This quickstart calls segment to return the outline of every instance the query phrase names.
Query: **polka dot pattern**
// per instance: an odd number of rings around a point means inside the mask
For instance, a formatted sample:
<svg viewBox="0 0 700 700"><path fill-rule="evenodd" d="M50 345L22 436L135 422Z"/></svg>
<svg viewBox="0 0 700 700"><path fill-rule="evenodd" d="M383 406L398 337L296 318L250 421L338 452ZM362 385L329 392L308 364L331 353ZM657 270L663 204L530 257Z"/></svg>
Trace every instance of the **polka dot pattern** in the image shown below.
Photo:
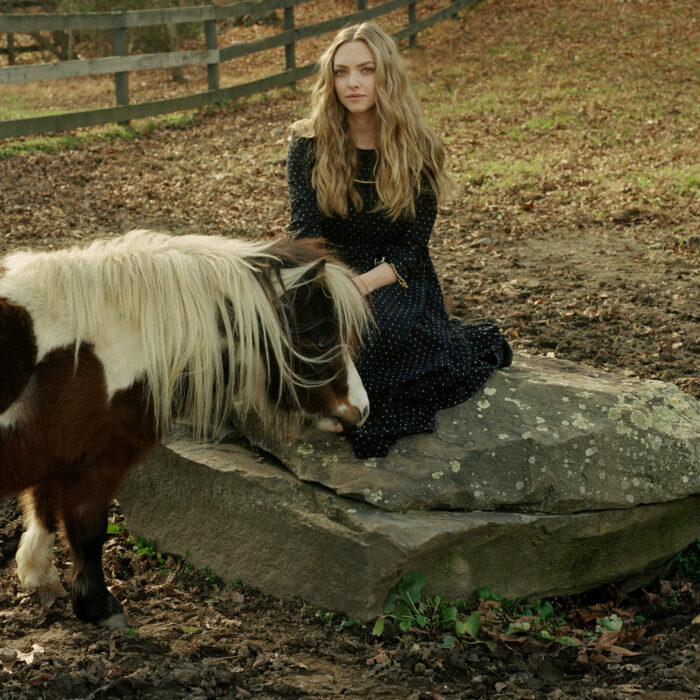
<svg viewBox="0 0 700 700"><path fill-rule="evenodd" d="M310 178L313 161L313 145L310 139L295 138L290 146L287 169L292 216L289 231L291 237L322 237L332 243L345 263L360 273L370 270L383 258L392 265L407 285L391 284L372 292L370 301L378 324L363 348L357 367L370 399L370 416L364 426L350 437L355 455L360 458L384 456L400 436L433 431L436 411L463 402L482 386L493 370L511 364L512 354L507 342L492 323L465 324L447 316L440 284L429 254L428 244L437 212L435 197L424 191L416 197L416 219L392 221L372 210L379 199L373 181L377 153L373 150L358 150L359 170L355 183L363 199L364 208L358 213L349 202L349 217L325 217L320 213Z"/></svg>

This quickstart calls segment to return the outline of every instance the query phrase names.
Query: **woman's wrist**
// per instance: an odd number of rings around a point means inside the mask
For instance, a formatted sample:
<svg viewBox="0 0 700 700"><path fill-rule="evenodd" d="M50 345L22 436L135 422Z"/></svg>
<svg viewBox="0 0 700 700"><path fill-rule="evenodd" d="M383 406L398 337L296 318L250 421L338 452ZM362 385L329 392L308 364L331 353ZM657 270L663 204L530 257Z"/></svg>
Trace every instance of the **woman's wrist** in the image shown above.
<svg viewBox="0 0 700 700"><path fill-rule="evenodd" d="M360 292L366 296L379 288L401 281L394 269L390 264L382 261L374 268L364 273L353 278L353 281Z"/></svg>
<svg viewBox="0 0 700 700"><path fill-rule="evenodd" d="M371 291L362 276L363 275L358 275L354 277L353 276L352 280L359 292L364 296L370 295Z"/></svg>

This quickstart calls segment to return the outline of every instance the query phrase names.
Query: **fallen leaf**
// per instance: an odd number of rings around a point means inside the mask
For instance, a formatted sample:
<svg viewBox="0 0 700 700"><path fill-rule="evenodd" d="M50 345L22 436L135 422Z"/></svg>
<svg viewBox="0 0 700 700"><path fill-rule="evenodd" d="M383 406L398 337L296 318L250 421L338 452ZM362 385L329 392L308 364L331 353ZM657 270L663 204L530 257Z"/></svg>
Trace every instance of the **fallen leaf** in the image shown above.
<svg viewBox="0 0 700 700"><path fill-rule="evenodd" d="M34 662L35 656L44 652L44 648L40 645L36 643L32 645L32 651L27 653L17 651L17 659L21 661L25 661L26 664L29 665Z"/></svg>
<svg viewBox="0 0 700 700"><path fill-rule="evenodd" d="M55 677L48 673L41 673L27 678L26 681L29 685L36 686L40 685L46 681L51 680Z"/></svg>
<svg viewBox="0 0 700 700"><path fill-rule="evenodd" d="M623 656L635 656L640 655L644 652L637 651L633 651L616 645L611 645L608 650L612 653L617 654Z"/></svg>

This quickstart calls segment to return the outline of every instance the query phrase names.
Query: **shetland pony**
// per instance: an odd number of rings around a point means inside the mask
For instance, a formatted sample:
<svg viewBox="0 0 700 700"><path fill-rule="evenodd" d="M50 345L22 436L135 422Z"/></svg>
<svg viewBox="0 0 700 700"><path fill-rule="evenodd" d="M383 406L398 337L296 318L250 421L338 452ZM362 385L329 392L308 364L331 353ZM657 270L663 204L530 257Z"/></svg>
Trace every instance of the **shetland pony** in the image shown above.
<svg viewBox="0 0 700 700"><path fill-rule="evenodd" d="M312 417L331 430L358 428L369 414L368 398L351 359L369 320L366 304L351 280L352 273L333 258L320 242L262 243L192 235L175 237L135 230L122 237L55 252L17 252L0 261L0 497L21 492L26 527L17 554L17 573L25 588L63 591L52 559L56 528L61 524L74 561L70 596L77 617L112 628L128 625L120 604L106 589L101 560L109 505L127 471L146 456L175 418L187 420L197 437L206 437L231 415L255 414L266 433L285 439L298 434Z"/></svg>

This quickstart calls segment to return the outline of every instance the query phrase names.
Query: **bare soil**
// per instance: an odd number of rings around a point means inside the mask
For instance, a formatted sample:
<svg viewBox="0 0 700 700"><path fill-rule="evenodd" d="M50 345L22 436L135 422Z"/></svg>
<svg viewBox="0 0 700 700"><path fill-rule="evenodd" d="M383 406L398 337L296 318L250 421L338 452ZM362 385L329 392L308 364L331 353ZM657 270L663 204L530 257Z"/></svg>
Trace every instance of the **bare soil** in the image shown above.
<svg viewBox="0 0 700 700"><path fill-rule="evenodd" d="M636 377L665 380L699 399L700 138L699 24L695 0L518 2L493 0L421 34L418 49L403 53L431 123L444 138L457 186L454 199L440 212L431 246L451 312L465 319L493 318L505 329L516 351L552 355ZM562 602L568 626L591 633L590 645L576 648L533 640L513 641L495 624L489 634L500 642L495 653L480 644L441 650L434 640L416 634L408 641L390 634L378 640L358 625L338 631L302 601L277 601L246 585L226 585L174 558L137 554L125 531L111 537L105 552L105 573L134 623L132 631L111 634L76 622L65 599L42 601L19 590L12 561L21 529L14 500L0 506L0 683L3 698L105 697L358 698L696 698L700 697L700 625L692 623L700 611L697 582L673 578L624 597L614 586L577 601ZM262 238L283 236L288 218L285 177L287 126L305 111L307 81L296 90L282 90L203 112L177 126L134 125L134 132L101 131L52 152L29 149L31 141L0 143L0 151L15 154L0 161L0 236L2 253L21 244L51 249L138 227ZM165 74L143 79L144 99L184 89ZM617 635L595 635L595 619L615 612L626 622ZM60 102L78 107L86 95L73 83ZM32 98L50 104L53 97L41 85ZM58 550L59 568L68 579L67 556ZM198 76L187 74L188 88L195 90ZM42 147L58 147L58 140L43 139ZM236 537L225 529L211 536Z"/></svg>

